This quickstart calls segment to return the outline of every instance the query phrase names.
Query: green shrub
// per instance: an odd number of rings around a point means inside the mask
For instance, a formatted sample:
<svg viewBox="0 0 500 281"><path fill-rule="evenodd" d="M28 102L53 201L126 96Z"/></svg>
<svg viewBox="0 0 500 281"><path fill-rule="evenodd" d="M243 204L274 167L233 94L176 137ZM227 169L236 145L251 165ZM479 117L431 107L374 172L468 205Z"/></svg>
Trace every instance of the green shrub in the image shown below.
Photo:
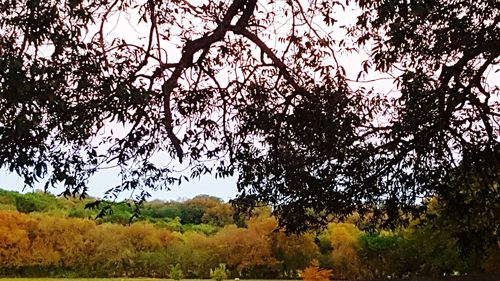
<svg viewBox="0 0 500 281"><path fill-rule="evenodd" d="M220 265L214 269L211 269L210 272L210 277L215 280L217 281L221 281L227 279L228 275L228 271L226 269L226 265L222 263Z"/></svg>
<svg viewBox="0 0 500 281"><path fill-rule="evenodd" d="M179 280L183 278L183 273L181 267L179 263L178 263L174 266L170 266L169 276L170 278L175 280Z"/></svg>
<svg viewBox="0 0 500 281"><path fill-rule="evenodd" d="M216 233L220 230L220 227L215 226L207 224L186 224L188 225L183 225L183 230L186 231L191 231L199 233L202 233L206 235L212 235Z"/></svg>
<svg viewBox="0 0 500 281"><path fill-rule="evenodd" d="M0 204L11 205L15 205L15 201L17 195L18 197L18 193L16 192L7 191L2 189L0 189Z"/></svg>
<svg viewBox="0 0 500 281"><path fill-rule="evenodd" d="M22 194L17 194L15 200L16 209L20 212L26 213L37 212L45 212L49 210L56 210L61 209L61 205L59 201L54 195L46 193L38 190L32 193Z"/></svg>
<svg viewBox="0 0 500 281"><path fill-rule="evenodd" d="M35 194L28 194L24 195L19 195L16 199L16 207L17 211L25 213L37 212L41 212L46 210L48 206L47 206L46 202L45 202Z"/></svg>
<svg viewBox="0 0 500 281"><path fill-rule="evenodd" d="M67 216L69 217L78 218L86 218L93 217L94 215L92 211L87 209L79 208L71 208L68 212Z"/></svg>

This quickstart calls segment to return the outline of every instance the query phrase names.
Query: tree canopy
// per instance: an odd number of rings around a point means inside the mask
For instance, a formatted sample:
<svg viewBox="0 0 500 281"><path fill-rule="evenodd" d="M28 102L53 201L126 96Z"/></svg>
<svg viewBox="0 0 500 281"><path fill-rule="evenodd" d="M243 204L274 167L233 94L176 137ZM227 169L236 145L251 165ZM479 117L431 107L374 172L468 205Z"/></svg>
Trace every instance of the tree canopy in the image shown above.
<svg viewBox="0 0 500 281"><path fill-rule="evenodd" d="M458 0L425 1L413 0L340 1L270 0L193 1L119 0L84 1L3 0L0 4L0 166L23 176L28 186L45 179L48 185L64 185L67 195L86 194L88 179L101 168L119 166L123 184L111 188L110 192L138 189L146 196L148 189L167 188L183 179L209 173L222 177L238 174L239 197L235 201L242 209L264 202L272 206L281 226L295 232L323 223L333 214L344 217L354 212L371 215L389 226L405 217L402 213L418 212L422 197L438 194L454 207L458 197L465 196L472 202L488 202L492 208L498 208L500 168L500 118L498 66L500 53L500 4L495 0L462 1ZM373 89L356 86L339 57L341 53L368 50L368 59L361 64L360 80L369 72L381 72L395 80L395 94L380 93ZM353 6L357 6L354 25L341 25L339 19Z"/></svg>
<svg viewBox="0 0 500 281"><path fill-rule="evenodd" d="M204 210L203 219L216 206L224 206L231 210L231 205L206 196L199 196L183 202L168 202L156 200L145 204L143 211L132 225L127 222L134 207L126 204L109 202L113 212L105 217L92 219L99 211L84 209L85 203L93 199L80 200L54 196L42 191L25 194L0 189L0 277L66 277L77 278L103 277L204 278L209 278L221 263L226 265L226 272L231 278L276 279L282 278L324 279L328 277L338 280L344 278L374 280L378 278L410 276L414 278L432 276L436 278L417 280L441 280L438 276L464 274L473 279L470 274L481 272L475 279L484 280L497 280L500 267L500 249L497 244L492 244L480 253L460 254L459 242L451 230L444 227L450 221L441 219L422 224L415 220L409 226L392 231L361 231L358 226L364 219L354 215L342 222L333 222L321 231L309 231L300 235L288 235L282 230L277 230L277 221L268 207L261 207L251 215L240 220L244 227L227 220L202 220L203 224L192 224L181 211L194 206L213 206ZM471 232L470 245L481 243L484 236ZM428 202L434 214L442 215L436 199ZM26 208L28 202L36 203L36 209Z"/></svg>

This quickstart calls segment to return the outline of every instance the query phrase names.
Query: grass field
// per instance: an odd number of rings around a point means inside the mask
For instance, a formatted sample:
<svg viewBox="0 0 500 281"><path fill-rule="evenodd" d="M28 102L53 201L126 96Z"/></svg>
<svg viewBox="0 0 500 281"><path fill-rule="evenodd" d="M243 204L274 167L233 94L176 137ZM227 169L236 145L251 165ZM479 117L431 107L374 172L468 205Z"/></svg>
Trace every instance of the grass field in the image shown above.
<svg viewBox="0 0 500 281"><path fill-rule="evenodd" d="M0 281L59 281L63 280L74 281L174 281L173 279L163 278L121 278L38 278L34 277L22 278L6 278L0 277ZM286 280L280 279L241 279L241 281L303 281L299 280L287 279ZM181 279L181 281L215 281L212 279ZM235 281L231 278L229 278L224 281Z"/></svg>
<svg viewBox="0 0 500 281"><path fill-rule="evenodd" d="M60 280L76 281L126 281L124 280L131 281L174 281L171 279L164 279L142 278L0 278L0 281L62 281ZM187 280L182 280L185 281L189 281Z"/></svg>
<svg viewBox="0 0 500 281"><path fill-rule="evenodd" d="M500 281L500 273L496 274L483 274L475 275L475 274L463 276L444 277L438 278L440 277L419 277L415 278L395 279L389 279L385 281ZM72 281L173 281L173 279L165 279L143 278L1 278L0 276L0 281L60 281L65 280ZM275 279L276 280L248 279L240 280L243 281L286 281ZM214 280L208 279L182 279L182 281L212 281ZM300 281L298 280L285 280L288 281ZM232 279L228 279L225 281L232 281Z"/></svg>
<svg viewBox="0 0 500 281"><path fill-rule="evenodd" d="M72 281L175 281L172 279L162 278L102 278L38 278L34 277L22 278L4 278L0 277L0 281L59 281L63 280ZM240 281L301 281L299 280L280 280L276 279L272 280L260 279L243 279ZM212 279L181 279L181 281L215 281ZM231 278L225 281L235 281Z"/></svg>
<svg viewBox="0 0 500 281"><path fill-rule="evenodd" d="M165 279L143 278L1 278L0 276L0 281L62 281L60 280L76 281L126 281L173 281L173 279ZM182 281L212 281L212 279L182 279ZM269 280L245 279L244 281L271 281ZM298 281L296 280L278 280L281 281ZM226 281L230 281L233 279L229 279Z"/></svg>
<svg viewBox="0 0 500 281"><path fill-rule="evenodd" d="M143 278L0 278L0 281L54 281L59 281L63 280L74 281L120 281L124 280L137 281L153 281L168 280L172 281L172 279L163 279Z"/></svg>

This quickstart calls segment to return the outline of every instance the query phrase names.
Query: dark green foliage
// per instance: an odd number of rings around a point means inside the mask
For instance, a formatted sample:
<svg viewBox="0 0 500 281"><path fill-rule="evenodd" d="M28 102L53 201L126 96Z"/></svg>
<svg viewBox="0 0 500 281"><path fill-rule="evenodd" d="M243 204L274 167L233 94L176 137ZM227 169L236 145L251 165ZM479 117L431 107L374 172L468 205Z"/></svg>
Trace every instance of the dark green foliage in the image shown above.
<svg viewBox="0 0 500 281"><path fill-rule="evenodd" d="M68 217L83 218L92 218L94 214L93 213L91 210L79 208L72 208L68 210Z"/></svg>
<svg viewBox="0 0 500 281"><path fill-rule="evenodd" d="M498 246L500 242L500 194L499 190L500 184L500 168L497 164L500 158L500 150L493 153L486 151L479 151L473 155L468 155L467 161L452 171L437 189L439 196L434 206L436 209L434 214L430 214L429 218L433 224L448 232L456 239L463 255L472 259L480 260L488 248Z"/></svg>
<svg viewBox="0 0 500 281"><path fill-rule="evenodd" d="M411 275L432 276L438 276L455 274L459 273L470 272L473 267L478 268L476 264L464 256L461 256L458 250L458 243L451 233L435 225L427 224L410 228L410 231L402 231L398 234L364 234L360 236L361 250L361 255L376 278L389 276L400 277Z"/></svg>
<svg viewBox="0 0 500 281"><path fill-rule="evenodd" d="M188 204L184 204L180 206L180 214L179 218L181 219L181 223L186 224L200 224L202 220L202 217L204 212L204 208L203 206Z"/></svg>
<svg viewBox="0 0 500 281"><path fill-rule="evenodd" d="M363 248L370 252L382 252L396 248L400 245L403 240L403 238L399 236L395 235L391 235L369 234L365 234L360 237L361 244Z"/></svg>
<svg viewBox="0 0 500 281"><path fill-rule="evenodd" d="M158 205L156 204L148 204L142 209L141 210L141 214L148 217L157 218L171 218L171 219L182 216L181 215L180 204L173 202L169 204L159 203Z"/></svg>
<svg viewBox="0 0 500 281"><path fill-rule="evenodd" d="M412 242L408 242L400 235L390 234L384 235L371 233L360 235L361 255L374 273L375 277L397 276L401 276L410 272L418 271L419 264L415 265L415 259L416 253L412 252L405 252L400 248L406 243L414 243ZM413 268L408 268L408 265L413 266Z"/></svg>
<svg viewBox="0 0 500 281"><path fill-rule="evenodd" d="M455 272L470 272L472 269L467 267L466 256L461 256L458 247L457 239L450 233L445 230L439 229L432 225L427 225L416 229L410 234L405 244L398 250L402 253L415 253L407 263L410 268L405 270L418 272L423 275L449 275ZM477 269L478 264L469 264ZM411 268L418 265L418 268ZM412 266L410 262L414 264Z"/></svg>
<svg viewBox="0 0 500 281"><path fill-rule="evenodd" d="M46 193L40 192L35 192L33 193L28 193L23 195L19 194L15 197L15 203L16 209L20 212L26 213L37 212L41 212L46 211L50 209L59 209L59 204L54 196Z"/></svg>
<svg viewBox="0 0 500 281"><path fill-rule="evenodd" d="M46 206L40 201L28 196L24 197L18 197L16 200L16 209L21 212L26 213L30 213L36 211L42 211L44 210Z"/></svg>

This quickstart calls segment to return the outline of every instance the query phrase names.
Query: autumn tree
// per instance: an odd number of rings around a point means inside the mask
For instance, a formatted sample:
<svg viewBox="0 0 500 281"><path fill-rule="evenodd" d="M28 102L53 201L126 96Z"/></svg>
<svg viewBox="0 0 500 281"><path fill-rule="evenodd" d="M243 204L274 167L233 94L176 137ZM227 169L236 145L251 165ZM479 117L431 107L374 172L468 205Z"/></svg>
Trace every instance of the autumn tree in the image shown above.
<svg viewBox="0 0 500 281"><path fill-rule="evenodd" d="M279 261L273 256L272 241L272 236L273 232L277 227L276 219L267 217L263 219L257 219L249 221L247 228L238 228L233 225L227 226L212 237L217 250L219 260L225 263L232 276L251 278L261 278L265 276L276 276L279 272Z"/></svg>
<svg viewBox="0 0 500 281"><path fill-rule="evenodd" d="M183 273L186 278L210 278L210 270L218 265L223 260L220 260L220 255L217 250L225 244L219 244L202 233L190 232L186 232L179 237L171 246L166 249L172 263L173 264L179 263Z"/></svg>
<svg viewBox="0 0 500 281"><path fill-rule="evenodd" d="M21 175L29 186L43 180L49 185L64 185L66 195L86 195L88 178L101 169L116 165L123 181L108 194L141 188L138 197L148 196L147 189L169 188L172 184L208 173L221 177L237 174L240 194L236 202L243 210L264 202L271 204L280 224L290 231L300 231L327 222L333 213L342 218L355 211L362 215L373 209L386 226L393 226L402 218L401 213L419 213L419 197L447 193L449 186L443 183L456 167L489 167L488 171L475 175L482 182L478 198L495 198L499 192L488 192L490 179L498 177L499 122L498 81L493 75L498 68L500 34L498 1L406 1L394 0L358 1L273 1L269 0L195 1L118 0L108 1L21 1L0 1L0 166ZM395 81L395 96L389 96L353 84L339 58L340 53L358 48L371 50L362 66L364 72L381 71ZM347 3L358 6L357 22L352 25L337 24ZM112 31L116 22L128 32ZM154 161L158 155L173 161Z"/></svg>
<svg viewBox="0 0 500 281"><path fill-rule="evenodd" d="M1 267L6 268L18 267L31 261L30 240L29 231L36 228L36 223L34 220L23 214L11 211L2 211L0 214L0 220L2 223L0 227L0 246L0 257L1 255L0 263Z"/></svg>
<svg viewBox="0 0 500 281"><path fill-rule="evenodd" d="M281 272L280 278L296 278L300 269L301 271L308 266L319 251L318 247L314 242L314 240L311 234L297 235L286 235L283 231L275 232L271 236L271 244L273 248L273 256L280 262Z"/></svg>
<svg viewBox="0 0 500 281"><path fill-rule="evenodd" d="M203 215L202 220L203 223L211 224L213 225L222 227L226 225L232 224L234 221L234 211L231 205L226 203L222 203L215 206L206 209Z"/></svg>
<svg viewBox="0 0 500 281"><path fill-rule="evenodd" d="M354 225L341 223L339 224L330 224L328 229L331 236L331 246L332 244L331 260L333 265L333 269L332 271L334 276L339 279L360 279L368 277L366 269L362 262L359 252L360 248L359 239L361 232Z"/></svg>

